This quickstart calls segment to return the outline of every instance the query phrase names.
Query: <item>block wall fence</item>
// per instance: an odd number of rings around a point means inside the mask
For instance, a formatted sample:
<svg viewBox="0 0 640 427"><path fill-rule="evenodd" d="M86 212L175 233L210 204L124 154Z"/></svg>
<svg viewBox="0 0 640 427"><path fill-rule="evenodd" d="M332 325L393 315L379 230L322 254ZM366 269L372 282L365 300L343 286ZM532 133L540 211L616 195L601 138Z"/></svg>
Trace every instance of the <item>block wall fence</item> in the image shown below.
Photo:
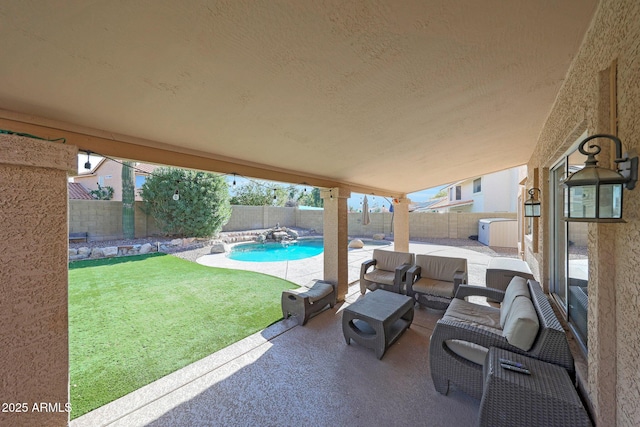
<svg viewBox="0 0 640 427"><path fill-rule="evenodd" d="M277 225L314 230L320 235L323 230L323 210L307 210L288 207L256 206L232 206L232 214L230 220L223 228L223 232L271 228ZM96 241L122 239L122 202L113 201L69 200L69 232L89 232L89 240ZM410 238L467 238L478 233L478 219L497 217L516 219L516 213L429 213L418 212L409 214ZM370 213L370 224L362 226L362 213L348 213L348 235L368 237L381 233L391 237L393 233L393 213ZM163 234L155 220L142 211L142 202L136 202L135 220L136 224L136 237L159 236Z"/></svg>

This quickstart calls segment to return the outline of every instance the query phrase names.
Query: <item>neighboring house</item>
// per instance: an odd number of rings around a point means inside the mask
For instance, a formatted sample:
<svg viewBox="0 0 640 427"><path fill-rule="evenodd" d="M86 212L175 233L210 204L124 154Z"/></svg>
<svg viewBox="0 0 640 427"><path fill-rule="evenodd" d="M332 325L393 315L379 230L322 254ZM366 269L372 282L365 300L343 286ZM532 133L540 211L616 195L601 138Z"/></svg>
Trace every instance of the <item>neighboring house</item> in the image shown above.
<svg viewBox="0 0 640 427"><path fill-rule="evenodd" d="M520 181L526 174L526 166L517 167L493 173L460 181L445 187L447 196L437 200L432 204L415 209L416 212L517 212L517 207Z"/></svg>
<svg viewBox="0 0 640 427"><path fill-rule="evenodd" d="M123 165L119 162L104 158L91 170L74 177L72 182L83 184L89 191L98 189L98 184L102 187L111 186L114 190L113 201L122 201L122 186L121 177ZM136 163L134 168L135 176L136 200L142 200L139 191L149 175L157 168L157 166L143 163Z"/></svg>
<svg viewBox="0 0 640 427"><path fill-rule="evenodd" d="M86 187L79 183L73 182L68 182L68 195L69 199L78 200L94 200L89 191Z"/></svg>

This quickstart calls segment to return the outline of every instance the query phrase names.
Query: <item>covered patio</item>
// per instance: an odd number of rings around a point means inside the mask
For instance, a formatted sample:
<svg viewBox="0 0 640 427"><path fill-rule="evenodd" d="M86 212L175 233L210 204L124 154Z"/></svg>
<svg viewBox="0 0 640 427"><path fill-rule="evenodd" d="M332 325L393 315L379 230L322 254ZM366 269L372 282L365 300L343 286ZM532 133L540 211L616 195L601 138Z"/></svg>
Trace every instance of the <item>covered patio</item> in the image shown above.
<svg viewBox="0 0 640 427"><path fill-rule="evenodd" d="M353 343L347 347L341 329L342 309L361 298L357 279L361 262L371 258L373 248L349 251L350 286L345 301L313 318L303 328L292 318L278 322L262 331L71 422L71 427L115 426L216 425L350 425L362 426L387 425L430 425L465 426L474 425L478 414L479 402L452 387L447 397L437 393L431 382L428 358L429 337L441 313L416 306L413 324L379 361L373 351ZM415 253L464 258L468 259L470 284L484 285L487 264L494 256L509 256L513 250L483 247L475 241L452 241L445 244L410 242L410 250ZM284 277L284 262L270 263L236 263L222 255L201 256L199 263L218 267L244 268ZM321 271L322 255L295 262L297 271ZM307 283L308 277L294 273L287 278L299 284Z"/></svg>

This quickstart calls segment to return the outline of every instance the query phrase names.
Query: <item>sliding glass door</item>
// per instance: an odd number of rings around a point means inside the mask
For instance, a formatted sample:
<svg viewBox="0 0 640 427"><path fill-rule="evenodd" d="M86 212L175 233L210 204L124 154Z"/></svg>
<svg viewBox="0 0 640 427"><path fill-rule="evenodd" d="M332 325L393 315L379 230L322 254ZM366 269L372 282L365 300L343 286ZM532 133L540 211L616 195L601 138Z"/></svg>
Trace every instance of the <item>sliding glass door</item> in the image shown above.
<svg viewBox="0 0 640 427"><path fill-rule="evenodd" d="M564 221L567 208L564 195L565 191L561 184L563 179L569 174L583 168L586 157L577 151L573 151L561 159L550 171L551 204L550 208L551 228L552 237L551 252L550 290L558 302L564 309L571 327L585 351L588 346L587 340L588 264L587 242L588 238L588 223Z"/></svg>

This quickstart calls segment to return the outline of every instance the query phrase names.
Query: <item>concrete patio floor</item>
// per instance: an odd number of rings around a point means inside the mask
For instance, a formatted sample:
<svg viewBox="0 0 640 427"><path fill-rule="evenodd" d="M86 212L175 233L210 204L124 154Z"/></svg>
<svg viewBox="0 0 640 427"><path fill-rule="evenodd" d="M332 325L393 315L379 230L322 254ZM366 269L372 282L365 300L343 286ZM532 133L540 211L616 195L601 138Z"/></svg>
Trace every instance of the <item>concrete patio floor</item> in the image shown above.
<svg viewBox="0 0 640 427"><path fill-rule="evenodd" d="M357 280L361 263L370 257L374 247L349 251L349 279L352 283L345 301L313 318L302 328L292 318L280 321L266 329L70 422L71 427L98 426L277 426L299 425L334 426L339 425L362 426L468 426L476 423L479 402L452 388L446 397L434 391L429 372L428 357L429 336L441 314L416 306L413 324L379 361L373 351L354 343L346 345L341 328L341 310L361 297ZM202 256L197 262L210 266L245 269L271 274L301 284L322 276L323 255L297 261L270 263L252 263L233 261L223 254ZM410 252L465 257L468 261L470 284L485 285L484 275L491 254L458 247L411 242Z"/></svg>

